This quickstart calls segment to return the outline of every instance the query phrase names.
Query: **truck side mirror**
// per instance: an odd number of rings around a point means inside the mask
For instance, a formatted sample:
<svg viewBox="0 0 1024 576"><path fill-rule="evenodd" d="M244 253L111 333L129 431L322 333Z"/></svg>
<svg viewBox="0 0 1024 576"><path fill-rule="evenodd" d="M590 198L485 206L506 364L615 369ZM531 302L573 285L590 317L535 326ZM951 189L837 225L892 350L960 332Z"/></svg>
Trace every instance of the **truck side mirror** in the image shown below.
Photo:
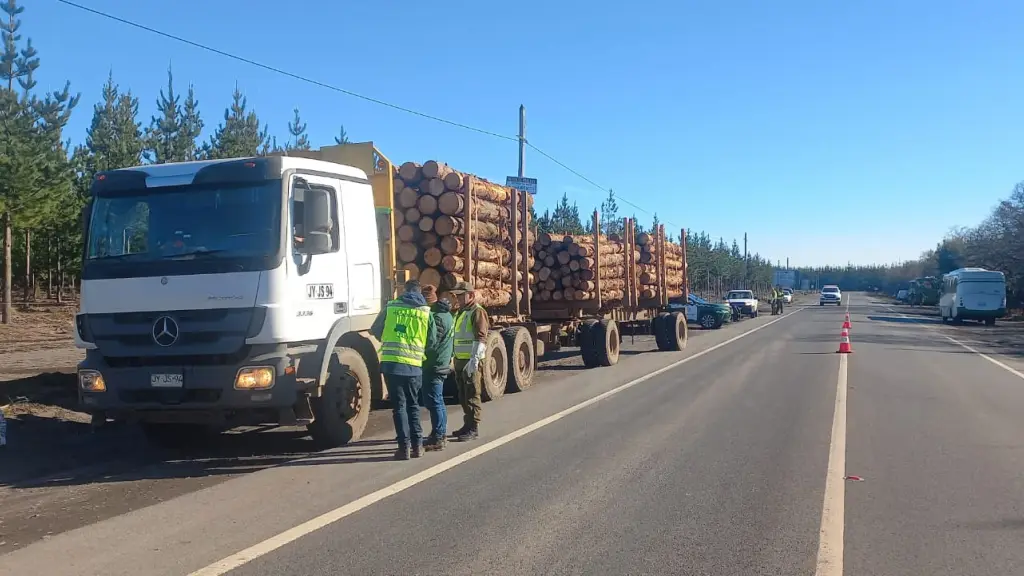
<svg viewBox="0 0 1024 576"><path fill-rule="evenodd" d="M304 191L302 233L304 237L301 246L297 246L297 250L303 254L312 255L328 253L333 249L332 242L331 196L329 192L321 189L306 189Z"/></svg>
<svg viewBox="0 0 1024 576"><path fill-rule="evenodd" d="M92 207L92 202L90 201L83 205L80 212L80 217L83 234L87 236L89 224L90 223Z"/></svg>

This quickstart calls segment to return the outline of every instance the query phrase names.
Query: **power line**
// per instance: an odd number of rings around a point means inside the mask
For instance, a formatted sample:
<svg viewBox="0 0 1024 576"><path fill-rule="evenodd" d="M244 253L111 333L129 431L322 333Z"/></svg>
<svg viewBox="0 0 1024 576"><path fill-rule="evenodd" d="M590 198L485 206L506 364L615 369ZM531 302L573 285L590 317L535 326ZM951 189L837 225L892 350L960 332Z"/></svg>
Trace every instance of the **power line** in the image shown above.
<svg viewBox="0 0 1024 576"><path fill-rule="evenodd" d="M517 137L505 135L428 114L375 98L367 96L336 86L269 65L169 33L105 12L75 3L69 0L56 0L57 2L142 30L247 64L304 82L376 104L438 122L490 136L511 141L518 141Z"/></svg>
<svg viewBox="0 0 1024 576"><path fill-rule="evenodd" d="M319 87L399 111L462 129L505 140L518 141L518 137L506 135L443 118L368 96L273 66L170 33L121 17L68 0L54 0L57 2L92 14L104 18L212 53ZM526 143L529 147L564 169L600 190L608 190L591 179L532 144ZM648 215L652 213L622 197L615 198ZM675 225L668 221L664 223Z"/></svg>
<svg viewBox="0 0 1024 576"><path fill-rule="evenodd" d="M551 161L598 189L603 191L608 190L591 179L545 152L536 146L527 142L527 146ZM640 206L623 197L615 196L616 200L634 208L646 214L654 215ZM662 223L670 224L674 226L676 224L666 221Z"/></svg>

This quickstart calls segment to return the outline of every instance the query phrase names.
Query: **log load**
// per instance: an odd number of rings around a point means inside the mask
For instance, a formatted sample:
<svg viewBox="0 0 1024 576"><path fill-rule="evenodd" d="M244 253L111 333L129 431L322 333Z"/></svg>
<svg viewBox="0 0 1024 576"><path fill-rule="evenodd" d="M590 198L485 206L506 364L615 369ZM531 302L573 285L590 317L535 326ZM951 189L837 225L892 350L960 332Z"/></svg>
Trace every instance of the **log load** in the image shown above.
<svg viewBox="0 0 1024 576"><path fill-rule="evenodd" d="M477 291L478 302L487 307L503 307L517 298L521 298L522 264L514 264L518 250L512 245L511 214L513 193L520 209L522 201L532 206L534 200L530 195L454 169L448 165L434 160L429 160L421 164L407 162L398 167L394 174L395 232L399 265L424 284L437 286L441 292L472 275ZM535 241L530 223L520 221L517 235L521 246L531 246ZM531 283L536 272L532 252L527 262ZM471 232L473 240L467 266L466 230Z"/></svg>
<svg viewBox="0 0 1024 576"><path fill-rule="evenodd" d="M592 235L571 235L559 236L541 232L532 245L534 260L532 267L533 275L533 301L538 302L588 301L597 299L597 283L594 278L600 278L602 303L612 303L624 299L625 295L628 265L625 242L615 236L601 236L596 247ZM601 268L597 270L597 254L600 254Z"/></svg>
<svg viewBox="0 0 1024 576"><path fill-rule="evenodd" d="M657 249L659 244L653 234L642 233L637 235L637 243L640 249L639 257L637 261L638 279L640 286L640 297L644 299L652 299L657 298L660 285L659 278ZM683 269L682 246L666 240L663 245L664 254L665 280L668 297L682 297L683 275Z"/></svg>

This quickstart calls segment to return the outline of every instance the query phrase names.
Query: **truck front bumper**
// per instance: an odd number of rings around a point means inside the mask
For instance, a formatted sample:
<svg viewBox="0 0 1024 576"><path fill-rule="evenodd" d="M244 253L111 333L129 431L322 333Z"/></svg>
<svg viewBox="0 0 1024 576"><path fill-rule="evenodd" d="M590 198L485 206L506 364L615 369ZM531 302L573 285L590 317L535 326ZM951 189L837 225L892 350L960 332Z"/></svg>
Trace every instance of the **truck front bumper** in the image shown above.
<svg viewBox="0 0 1024 576"><path fill-rule="evenodd" d="M307 385L296 380L296 370L285 346L255 346L243 357L217 362L199 357L187 365L161 364L157 358L140 359L133 362L109 361L97 350L89 350L78 368L79 377L78 392L80 404L85 411L105 419L193 423L218 423L249 424L274 423L294 419L294 407L306 398ZM265 368L274 375L269 385L261 381L259 388L241 388L236 382L241 371L247 368ZM95 381L96 374L102 377L103 390L85 384Z"/></svg>

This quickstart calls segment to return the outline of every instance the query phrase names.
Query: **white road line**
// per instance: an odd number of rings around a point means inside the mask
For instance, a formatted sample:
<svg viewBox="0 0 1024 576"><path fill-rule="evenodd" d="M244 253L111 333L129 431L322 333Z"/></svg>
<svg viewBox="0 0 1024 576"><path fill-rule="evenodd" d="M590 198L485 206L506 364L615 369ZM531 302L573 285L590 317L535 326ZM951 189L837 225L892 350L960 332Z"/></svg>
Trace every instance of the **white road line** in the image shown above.
<svg viewBox="0 0 1024 576"><path fill-rule="evenodd" d="M1014 375L1024 380L1024 373L1015 369L1008 365L952 337L942 334L942 326L934 326L924 325L925 329L941 334L945 338L953 343L978 356ZM900 317L906 319L913 319L909 316L891 309L895 313L899 314Z"/></svg>
<svg viewBox="0 0 1024 576"><path fill-rule="evenodd" d="M847 411L846 402L848 374L848 355L843 354L840 359L837 388L822 511L815 576L843 576L843 568L845 516L845 495L846 433Z"/></svg>
<svg viewBox="0 0 1024 576"><path fill-rule="evenodd" d="M610 390L468 451L312 519L194 572L188 576L219 576L284 546L296 540L370 506L388 497L401 492L455 467L557 421L598 402L635 386L686 363L692 361L765 328L800 311L798 309L655 371Z"/></svg>
<svg viewBox="0 0 1024 576"><path fill-rule="evenodd" d="M1021 372L998 360L988 355L983 353L972 347L949 336L944 337L954 343L975 354L1001 368L1014 375L1024 380L1024 373Z"/></svg>

